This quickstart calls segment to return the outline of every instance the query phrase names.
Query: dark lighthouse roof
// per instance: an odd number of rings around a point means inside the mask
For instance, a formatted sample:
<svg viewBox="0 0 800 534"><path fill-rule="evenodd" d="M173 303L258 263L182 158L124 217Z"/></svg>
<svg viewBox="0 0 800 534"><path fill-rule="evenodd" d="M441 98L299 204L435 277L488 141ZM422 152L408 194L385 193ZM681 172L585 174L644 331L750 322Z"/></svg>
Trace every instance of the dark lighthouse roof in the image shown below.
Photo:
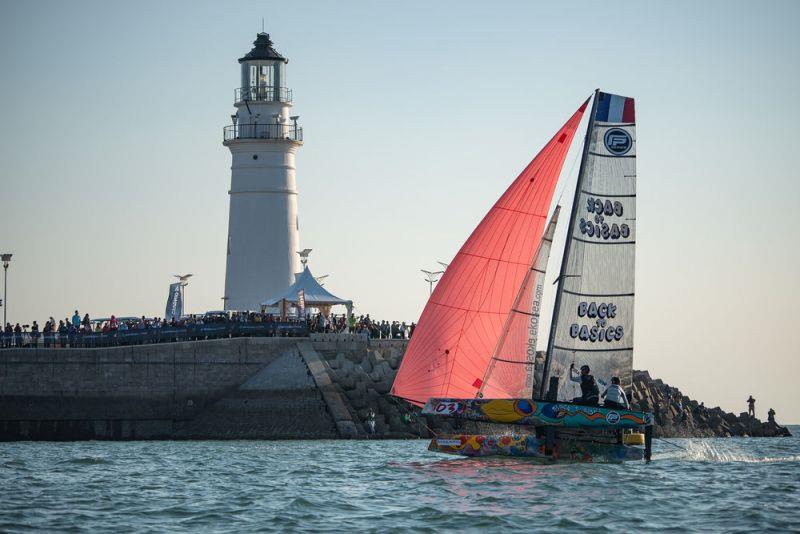
<svg viewBox="0 0 800 534"><path fill-rule="evenodd" d="M249 60L281 60L288 63L288 60L279 54L273 47L273 43L268 34L262 32L257 34L257 39L255 40L253 49L244 56L238 60L240 63Z"/></svg>

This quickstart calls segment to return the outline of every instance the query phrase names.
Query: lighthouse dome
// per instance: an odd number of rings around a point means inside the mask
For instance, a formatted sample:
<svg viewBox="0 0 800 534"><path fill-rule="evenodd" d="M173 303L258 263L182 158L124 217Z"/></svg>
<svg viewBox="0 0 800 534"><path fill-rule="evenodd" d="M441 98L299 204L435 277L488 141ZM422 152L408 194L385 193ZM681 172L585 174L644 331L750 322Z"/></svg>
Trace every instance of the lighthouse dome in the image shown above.
<svg viewBox="0 0 800 534"><path fill-rule="evenodd" d="M287 64L288 60L281 55L273 48L273 44L268 33L257 33L257 39L253 42L254 46L250 52L238 60L240 63L253 60L280 60Z"/></svg>

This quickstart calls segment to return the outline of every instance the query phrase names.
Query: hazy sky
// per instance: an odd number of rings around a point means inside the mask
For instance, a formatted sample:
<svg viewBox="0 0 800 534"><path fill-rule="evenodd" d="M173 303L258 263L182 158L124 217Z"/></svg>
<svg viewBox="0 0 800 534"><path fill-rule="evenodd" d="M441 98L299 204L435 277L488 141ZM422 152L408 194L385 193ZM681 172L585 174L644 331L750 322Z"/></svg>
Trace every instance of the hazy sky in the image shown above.
<svg viewBox="0 0 800 534"><path fill-rule="evenodd" d="M94 315L162 315L172 273L195 273L186 295L190 313L220 308L224 284L230 154L221 144L239 77L238 58L250 49L263 18L278 51L290 59L286 72L306 138L297 158L301 245L314 249L310 264L316 275L329 274L325 287L376 318L416 321L429 292L419 270L450 259L501 192L595 87L636 98L638 127L637 288L635 368L645 368L691 396L739 413L752 393L760 416L774 406L780 420L800 422L800 365L795 308L800 306L798 214L800 182L794 156L800 139L796 99L800 85L800 2L775 2L563 3L501 2L13 2L0 0L0 250L15 253L9 273L9 320L24 322L64 316L76 309Z"/></svg>

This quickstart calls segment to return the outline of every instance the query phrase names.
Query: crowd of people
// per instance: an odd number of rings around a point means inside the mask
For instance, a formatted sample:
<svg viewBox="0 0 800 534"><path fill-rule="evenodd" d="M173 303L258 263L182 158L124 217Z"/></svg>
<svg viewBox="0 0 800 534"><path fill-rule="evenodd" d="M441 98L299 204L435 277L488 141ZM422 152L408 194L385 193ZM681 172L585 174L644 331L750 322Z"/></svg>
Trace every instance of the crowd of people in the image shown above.
<svg viewBox="0 0 800 534"><path fill-rule="evenodd" d="M342 314L341 315L331 314L327 317L321 314L306 315L306 320L310 332L317 333L350 333L359 334L372 339L410 339L416 327L414 322L410 323L395 321L390 322L383 320L379 321L371 319L369 314L359 316Z"/></svg>
<svg viewBox="0 0 800 534"><path fill-rule="evenodd" d="M76 309L72 316L57 320L51 316L41 328L37 320L24 325L7 323L0 331L0 348L25 347L64 348L94 346L98 338L115 338L120 333L166 333L168 329L197 329L200 325L215 324L238 324L261 325L268 323L297 326L303 326L305 332L322 333L352 333L375 339L410 339L416 325L397 321L374 321L368 315L357 316L344 314L338 315L308 314L301 318L294 316L282 317L268 312L209 312L199 315L189 315L168 319L156 317L117 317L112 314L109 318L91 319L88 313L82 315ZM261 326L262 331L277 335L275 330ZM178 340L176 338L155 336L160 341ZM251 329L242 331L241 335L252 335Z"/></svg>

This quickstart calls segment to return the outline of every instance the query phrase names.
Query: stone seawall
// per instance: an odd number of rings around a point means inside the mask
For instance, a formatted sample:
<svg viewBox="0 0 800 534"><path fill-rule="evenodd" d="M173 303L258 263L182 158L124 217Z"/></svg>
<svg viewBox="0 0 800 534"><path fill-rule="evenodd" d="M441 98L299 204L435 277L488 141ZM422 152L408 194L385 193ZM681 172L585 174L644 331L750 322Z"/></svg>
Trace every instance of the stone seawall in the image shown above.
<svg viewBox="0 0 800 534"><path fill-rule="evenodd" d="M97 349L13 349L0 352L0 440L32 439L51 440L74 439L268 438L338 437L325 404L298 351L296 341L289 338L239 338L234 339Z"/></svg>
<svg viewBox="0 0 800 534"><path fill-rule="evenodd" d="M404 340L371 340L355 335L313 335L309 338L244 338L96 349L14 349L0 351L0 440L159 439L306 439L367 437L366 415L371 408L376 414L376 435L383 438L429 437L428 426L440 431L452 430L449 420L416 418L407 405L388 395L408 342ZM698 411L696 402L682 396L684 412L663 397L664 384L643 372L634 373L633 400L649 411L658 408L656 436L778 435L780 427L713 409Z"/></svg>

